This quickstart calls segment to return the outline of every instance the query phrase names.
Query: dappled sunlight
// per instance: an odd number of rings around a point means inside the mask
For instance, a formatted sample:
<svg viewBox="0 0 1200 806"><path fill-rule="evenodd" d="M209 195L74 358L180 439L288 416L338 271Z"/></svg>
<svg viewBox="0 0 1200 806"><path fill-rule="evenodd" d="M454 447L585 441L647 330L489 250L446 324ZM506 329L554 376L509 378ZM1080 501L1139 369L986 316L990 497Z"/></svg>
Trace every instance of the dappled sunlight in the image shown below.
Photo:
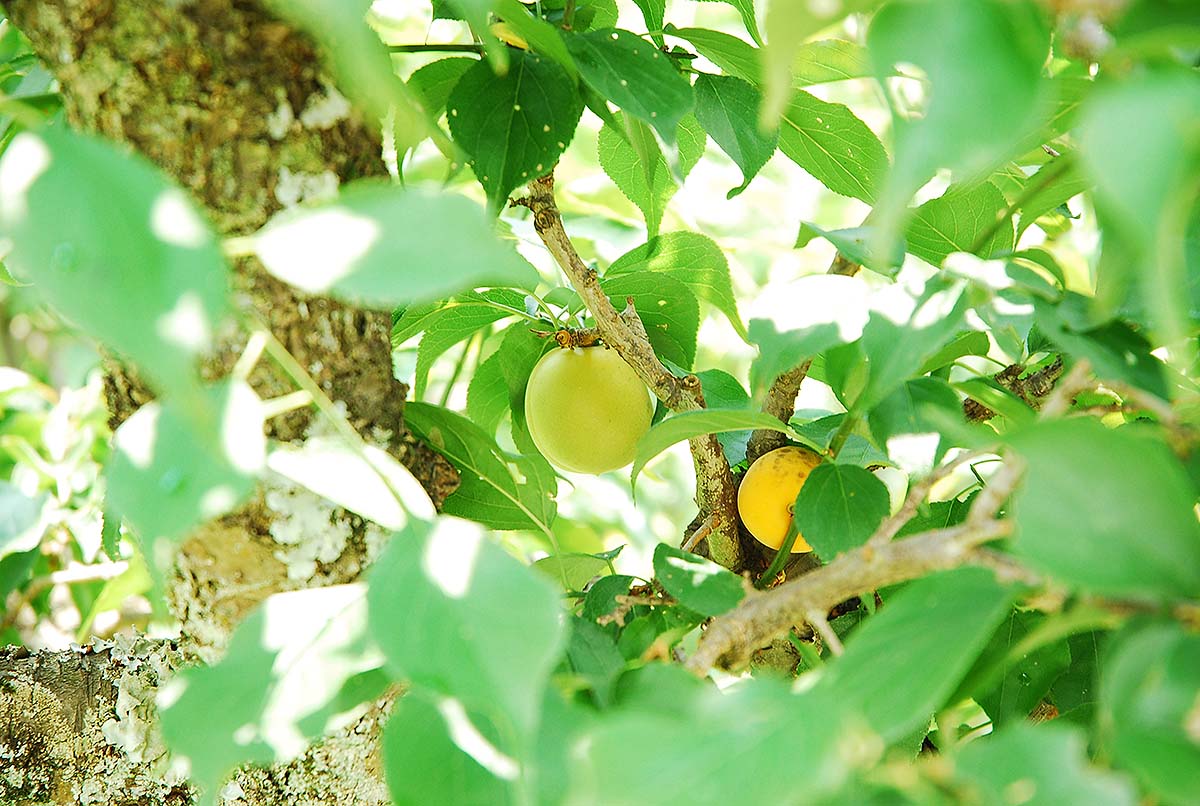
<svg viewBox="0 0 1200 806"><path fill-rule="evenodd" d="M178 188L170 188L160 193L154 201L150 212L150 228L154 235L164 242L184 248L197 248L211 243L211 236L205 223L187 197Z"/></svg>
<svg viewBox="0 0 1200 806"><path fill-rule="evenodd" d="M176 346L191 354L200 352L209 346L212 336L212 328L202 300L195 292L185 291L175 301L173 308L159 317L155 324L156 330L162 341Z"/></svg>
<svg viewBox="0 0 1200 806"><path fill-rule="evenodd" d="M148 470L154 459L159 425L162 415L162 406L156 403L151 403L141 408L125 421L117 431L114 438L114 447L138 470Z"/></svg>
<svg viewBox="0 0 1200 806"><path fill-rule="evenodd" d="M262 431L263 420L261 402L252 389L243 382L230 383L226 404L223 410L220 430L223 453L230 465L239 472L249 475L257 474L264 468L266 457L266 441Z"/></svg>
<svg viewBox="0 0 1200 806"><path fill-rule="evenodd" d="M487 740L473 723L459 700L452 698L442 698L436 706L446 723L451 740L461 750L498 778L509 781L516 780L520 772L520 767L514 759L503 753Z"/></svg>
<svg viewBox="0 0 1200 806"><path fill-rule="evenodd" d="M869 289L856 278L834 275L813 275L786 283L768 285L747 310L747 318L768 320L774 323L779 331L814 328L824 324L835 325L840 343L848 343L858 339L869 318Z"/></svg>
<svg viewBox="0 0 1200 806"><path fill-rule="evenodd" d="M286 214L276 219L254 237L256 252L266 265L288 282L309 293L321 293L355 271L358 261L367 255L382 235L379 224L370 217L355 214L346 209L335 206L309 213L297 221L290 220Z"/></svg>
<svg viewBox="0 0 1200 806"><path fill-rule="evenodd" d="M14 223L24 218L27 213L26 195L40 176L51 166L52 158L49 148L34 133L19 133L9 145L0 162L0 217Z"/></svg>
<svg viewBox="0 0 1200 806"><path fill-rule="evenodd" d="M439 518L434 522L422 560L422 567L428 579L432 582L450 599L463 599L469 592L477 561L486 537L482 529L469 522L453 518Z"/></svg>

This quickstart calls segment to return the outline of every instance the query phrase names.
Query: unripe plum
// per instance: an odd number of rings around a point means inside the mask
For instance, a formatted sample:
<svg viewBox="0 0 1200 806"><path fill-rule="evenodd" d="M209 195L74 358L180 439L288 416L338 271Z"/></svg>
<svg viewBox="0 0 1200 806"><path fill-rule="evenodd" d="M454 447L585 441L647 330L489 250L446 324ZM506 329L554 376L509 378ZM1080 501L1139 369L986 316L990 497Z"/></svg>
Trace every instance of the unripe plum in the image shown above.
<svg viewBox="0 0 1200 806"><path fill-rule="evenodd" d="M648 389L631 367L612 350L603 346L555 350L542 357L530 375L525 398L525 413L530 435L541 453L556 466L569 471L597 474L623 467L633 460L637 443L650 426L654 410Z"/></svg>
<svg viewBox="0 0 1200 806"><path fill-rule="evenodd" d="M738 510L743 523L751 534L764 545L777 550L781 547L791 524L795 499L813 469L821 463L821 457L814 452L797 446L787 446L768 452L754 462L744 476L738 491ZM810 552L813 548L799 535L791 548L792 553Z"/></svg>

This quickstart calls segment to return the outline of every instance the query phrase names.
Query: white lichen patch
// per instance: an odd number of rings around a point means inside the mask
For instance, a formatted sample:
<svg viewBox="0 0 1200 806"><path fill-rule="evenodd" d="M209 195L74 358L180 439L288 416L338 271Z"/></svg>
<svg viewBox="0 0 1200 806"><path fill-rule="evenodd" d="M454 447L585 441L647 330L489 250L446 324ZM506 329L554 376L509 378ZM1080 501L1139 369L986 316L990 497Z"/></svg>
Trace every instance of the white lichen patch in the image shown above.
<svg viewBox="0 0 1200 806"><path fill-rule="evenodd" d="M284 208L294 206L302 202L317 202L331 199L336 197L339 185L339 178L333 171L327 170L317 174L292 171L286 167L280 167L275 190L275 197Z"/></svg>
<svg viewBox="0 0 1200 806"><path fill-rule="evenodd" d="M287 134L295 120L295 116L292 108L285 95L282 91L277 91L279 102L275 110L266 117L267 134L274 140L282 140Z"/></svg>
<svg viewBox="0 0 1200 806"><path fill-rule="evenodd" d="M316 129L329 129L340 121L349 117L352 108L350 102L331 84L325 83L324 93L318 93L309 97L300 116L301 123L305 128Z"/></svg>
<svg viewBox="0 0 1200 806"><path fill-rule="evenodd" d="M264 481L265 502L273 517L269 530L272 537L280 546L273 554L285 565L289 580L298 581L310 580L317 574L317 563L332 563L342 555L353 528L346 519L336 517L338 508L330 502L272 472Z"/></svg>

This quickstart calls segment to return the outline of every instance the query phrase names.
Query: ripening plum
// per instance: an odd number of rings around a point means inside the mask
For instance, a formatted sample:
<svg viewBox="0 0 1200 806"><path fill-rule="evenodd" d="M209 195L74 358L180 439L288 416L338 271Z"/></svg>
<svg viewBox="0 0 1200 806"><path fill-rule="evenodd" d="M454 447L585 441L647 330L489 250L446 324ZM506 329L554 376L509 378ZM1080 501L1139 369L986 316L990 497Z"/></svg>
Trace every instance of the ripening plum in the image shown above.
<svg viewBox="0 0 1200 806"><path fill-rule="evenodd" d="M648 389L631 367L612 350L603 345L584 348L556 349L543 356L530 375L525 398L525 414L532 441L548 460L562 469L582 473L598 474L623 467L633 460L636 445L650 425L654 410Z"/></svg>
<svg viewBox="0 0 1200 806"><path fill-rule="evenodd" d="M786 446L769 452L754 462L744 476L738 491L738 510L743 523L751 534L764 545L777 550L781 547L791 524L795 499L813 469L821 463L821 457L815 452L797 446ZM810 552L813 548L799 535L791 548L792 553Z"/></svg>

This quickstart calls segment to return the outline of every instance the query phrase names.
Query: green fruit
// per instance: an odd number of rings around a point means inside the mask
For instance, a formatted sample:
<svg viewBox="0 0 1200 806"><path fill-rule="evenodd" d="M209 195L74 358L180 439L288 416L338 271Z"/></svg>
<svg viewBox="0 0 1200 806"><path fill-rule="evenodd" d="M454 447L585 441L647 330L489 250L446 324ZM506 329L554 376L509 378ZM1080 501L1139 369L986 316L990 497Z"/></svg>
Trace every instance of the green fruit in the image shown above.
<svg viewBox="0 0 1200 806"><path fill-rule="evenodd" d="M654 408L647 388L633 370L614 351L603 346L585 348L555 349L542 358L531 373L525 396L525 415L532 439L543 455L556 466L569 471L597 474L623 467L633 460L636 445L651 423Z"/></svg>

